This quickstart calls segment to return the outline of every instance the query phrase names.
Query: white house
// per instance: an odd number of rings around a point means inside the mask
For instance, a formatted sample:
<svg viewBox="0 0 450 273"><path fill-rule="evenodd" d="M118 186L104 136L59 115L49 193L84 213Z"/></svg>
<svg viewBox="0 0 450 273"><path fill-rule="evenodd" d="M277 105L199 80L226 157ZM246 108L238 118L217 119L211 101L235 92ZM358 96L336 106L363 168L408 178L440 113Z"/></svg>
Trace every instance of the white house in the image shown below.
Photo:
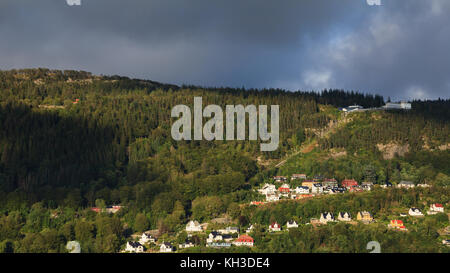
<svg viewBox="0 0 450 273"><path fill-rule="evenodd" d="M287 224L287 229L292 228L298 228L298 225L296 221L292 220L290 221L288 221Z"/></svg>
<svg viewBox="0 0 450 273"><path fill-rule="evenodd" d="M314 193L319 194L323 192L323 187L321 183L316 183L312 185L311 192Z"/></svg>
<svg viewBox="0 0 450 273"><path fill-rule="evenodd" d="M216 242L212 243L208 243L207 242L206 247L223 248L226 248L231 247L231 243L221 242L219 243Z"/></svg>
<svg viewBox="0 0 450 273"><path fill-rule="evenodd" d="M394 103L390 102L386 103L387 104L382 107L386 110L391 110L395 109L404 110L408 110L412 109L411 103L410 103L403 101L399 103Z"/></svg>
<svg viewBox="0 0 450 273"><path fill-rule="evenodd" d="M218 241L222 241L223 239L222 233L221 235L220 233L216 231L212 231L208 236L207 240L205 241L208 243L216 242Z"/></svg>
<svg viewBox="0 0 450 273"><path fill-rule="evenodd" d="M254 226L252 223L249 227L248 229L247 227L246 233L249 233L253 231L254 230Z"/></svg>
<svg viewBox="0 0 450 273"><path fill-rule="evenodd" d="M137 242L128 241L126 245L125 252L129 252L140 253L144 252L144 246Z"/></svg>
<svg viewBox="0 0 450 273"><path fill-rule="evenodd" d="M274 194L276 192L276 188L275 185L271 184L267 184L267 182L262 188L257 191L264 195Z"/></svg>
<svg viewBox="0 0 450 273"><path fill-rule="evenodd" d="M186 231L189 232L201 232L202 230L202 228L198 221L192 221L192 220L187 224L186 229Z"/></svg>
<svg viewBox="0 0 450 273"><path fill-rule="evenodd" d="M399 188L414 188L415 186L415 184L413 182L409 181L402 181L396 186Z"/></svg>
<svg viewBox="0 0 450 273"><path fill-rule="evenodd" d="M155 243L156 240L147 232L144 232L141 237L139 241L139 243L143 245L149 243Z"/></svg>
<svg viewBox="0 0 450 273"><path fill-rule="evenodd" d="M346 212L340 212L338 215L338 221L351 221L351 217L350 213Z"/></svg>
<svg viewBox="0 0 450 273"><path fill-rule="evenodd" d="M292 180L300 179L304 179L308 178L306 176L306 174L292 174L291 179Z"/></svg>
<svg viewBox="0 0 450 273"><path fill-rule="evenodd" d="M309 194L310 192L309 187L303 186L298 186L295 190L296 193L299 194Z"/></svg>
<svg viewBox="0 0 450 273"><path fill-rule="evenodd" d="M106 212L109 213L115 214L116 213L123 207L119 205L112 205L114 206L110 206L106 207Z"/></svg>
<svg viewBox="0 0 450 273"><path fill-rule="evenodd" d="M374 185L372 182L362 182L361 185L361 187L364 189L362 190L371 191Z"/></svg>
<svg viewBox="0 0 450 273"><path fill-rule="evenodd" d="M160 247L160 252L166 253L171 252L175 251L174 250L173 246L169 243L165 242L163 242Z"/></svg>
<svg viewBox="0 0 450 273"><path fill-rule="evenodd" d="M353 105L340 109L344 112L350 112L357 111L363 109L363 107L358 105Z"/></svg>
<svg viewBox="0 0 450 273"><path fill-rule="evenodd" d="M269 202L275 202L280 200L279 196L276 194L269 194L271 195L266 195L266 201Z"/></svg>
<svg viewBox="0 0 450 273"><path fill-rule="evenodd" d="M417 208L410 208L409 213L410 216L423 216L423 213Z"/></svg>
<svg viewBox="0 0 450 273"><path fill-rule="evenodd" d="M239 228L237 227L228 227L224 229L221 229L217 230L219 233L224 234L230 234L239 233Z"/></svg>
<svg viewBox="0 0 450 273"><path fill-rule="evenodd" d="M196 246L192 243L193 242L187 240L185 243L179 244L179 248L181 249L184 248L188 248Z"/></svg>
<svg viewBox="0 0 450 273"><path fill-rule="evenodd" d="M281 227L276 221L274 224L273 222L270 226L269 224L269 231L274 232L276 232L281 231Z"/></svg>
<svg viewBox="0 0 450 273"><path fill-rule="evenodd" d="M442 204L436 203L431 205L429 211L426 213L431 214L436 214L442 212L442 213L444 212L444 208Z"/></svg>
<svg viewBox="0 0 450 273"><path fill-rule="evenodd" d="M325 223L325 224L329 222L334 222L335 220L334 215L330 212L324 212L326 213L321 213L320 220L319 218L320 223Z"/></svg>

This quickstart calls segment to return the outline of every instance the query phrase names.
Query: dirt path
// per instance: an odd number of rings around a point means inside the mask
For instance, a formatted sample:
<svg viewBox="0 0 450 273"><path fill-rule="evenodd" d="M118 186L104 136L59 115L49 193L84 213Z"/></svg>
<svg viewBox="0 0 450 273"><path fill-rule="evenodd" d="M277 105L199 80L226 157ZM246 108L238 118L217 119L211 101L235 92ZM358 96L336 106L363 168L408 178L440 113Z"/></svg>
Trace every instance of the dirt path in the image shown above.
<svg viewBox="0 0 450 273"><path fill-rule="evenodd" d="M346 114L341 114L337 121L333 122L330 122L327 127L320 131L316 136L310 143L300 146L300 148L296 151L291 154L287 155L284 159L274 166L278 168L282 166L291 158L299 154L300 153L308 153L312 151L318 144L318 139L322 138L327 137L334 132L340 127L351 121L351 118L348 118Z"/></svg>

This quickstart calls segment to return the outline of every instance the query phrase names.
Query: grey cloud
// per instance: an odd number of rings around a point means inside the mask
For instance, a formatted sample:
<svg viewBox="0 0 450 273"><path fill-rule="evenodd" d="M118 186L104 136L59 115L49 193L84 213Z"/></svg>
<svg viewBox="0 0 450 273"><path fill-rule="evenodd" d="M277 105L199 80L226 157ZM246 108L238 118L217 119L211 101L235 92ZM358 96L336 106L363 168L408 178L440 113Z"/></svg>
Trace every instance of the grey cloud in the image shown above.
<svg viewBox="0 0 450 273"><path fill-rule="evenodd" d="M448 11L450 6L446 0L419 1L384 0L382 7L369 7L364 0L282 0L276 1L246 0L236 1L214 0L154 0L150 1L82 0L82 6L68 6L65 1L45 0L41 1L8 0L0 2L0 69L42 66L63 69L81 69L100 74L119 74L178 84L186 83L213 86L279 87L295 90L330 88L341 88L380 93L392 97L449 97L449 66L447 49L450 43Z"/></svg>

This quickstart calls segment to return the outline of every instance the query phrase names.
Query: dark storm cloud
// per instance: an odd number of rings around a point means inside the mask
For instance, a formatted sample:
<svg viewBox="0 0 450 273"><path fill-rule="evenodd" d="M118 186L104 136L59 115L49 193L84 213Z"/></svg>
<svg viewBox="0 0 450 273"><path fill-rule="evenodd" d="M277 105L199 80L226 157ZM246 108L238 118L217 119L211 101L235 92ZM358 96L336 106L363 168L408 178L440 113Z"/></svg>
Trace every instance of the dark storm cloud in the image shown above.
<svg viewBox="0 0 450 273"><path fill-rule="evenodd" d="M8 0L0 2L0 68L44 67L66 69L81 69L100 74L118 74L180 84L184 83L214 86L277 87L293 90L304 89L341 88L380 93L395 98L449 97L450 64L448 50L450 43L448 11L450 7L447 0L385 0L382 7L370 7L362 0L281 0L277 1L245 0L154 0L150 1L82 0L82 6L69 6L62 0L27 1L23 0Z"/></svg>

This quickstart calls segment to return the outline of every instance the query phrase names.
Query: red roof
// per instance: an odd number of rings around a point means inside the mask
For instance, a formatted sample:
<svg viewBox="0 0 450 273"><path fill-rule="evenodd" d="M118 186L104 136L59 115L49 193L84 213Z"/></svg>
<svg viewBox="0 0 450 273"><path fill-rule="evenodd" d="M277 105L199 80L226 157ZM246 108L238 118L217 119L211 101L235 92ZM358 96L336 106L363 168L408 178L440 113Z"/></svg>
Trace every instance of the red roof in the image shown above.
<svg viewBox="0 0 450 273"><path fill-rule="evenodd" d="M435 207L443 207L443 205L438 203L434 204Z"/></svg>
<svg viewBox="0 0 450 273"><path fill-rule="evenodd" d="M391 222L392 224L401 225L403 226L403 221L401 220L391 220Z"/></svg>
<svg viewBox="0 0 450 273"><path fill-rule="evenodd" d="M352 179L346 179L342 181L342 185L345 186L351 186L358 185L358 182L356 180Z"/></svg>
<svg viewBox="0 0 450 273"><path fill-rule="evenodd" d="M240 235L238 239L235 241L240 242L246 242L251 243L249 242L253 243L254 241L254 240L251 236L247 235L243 234L245 235Z"/></svg>
<svg viewBox="0 0 450 273"><path fill-rule="evenodd" d="M275 224L278 228L279 227L281 226L276 222L274 223L273 223L269 226L272 228L276 227L275 226Z"/></svg>

